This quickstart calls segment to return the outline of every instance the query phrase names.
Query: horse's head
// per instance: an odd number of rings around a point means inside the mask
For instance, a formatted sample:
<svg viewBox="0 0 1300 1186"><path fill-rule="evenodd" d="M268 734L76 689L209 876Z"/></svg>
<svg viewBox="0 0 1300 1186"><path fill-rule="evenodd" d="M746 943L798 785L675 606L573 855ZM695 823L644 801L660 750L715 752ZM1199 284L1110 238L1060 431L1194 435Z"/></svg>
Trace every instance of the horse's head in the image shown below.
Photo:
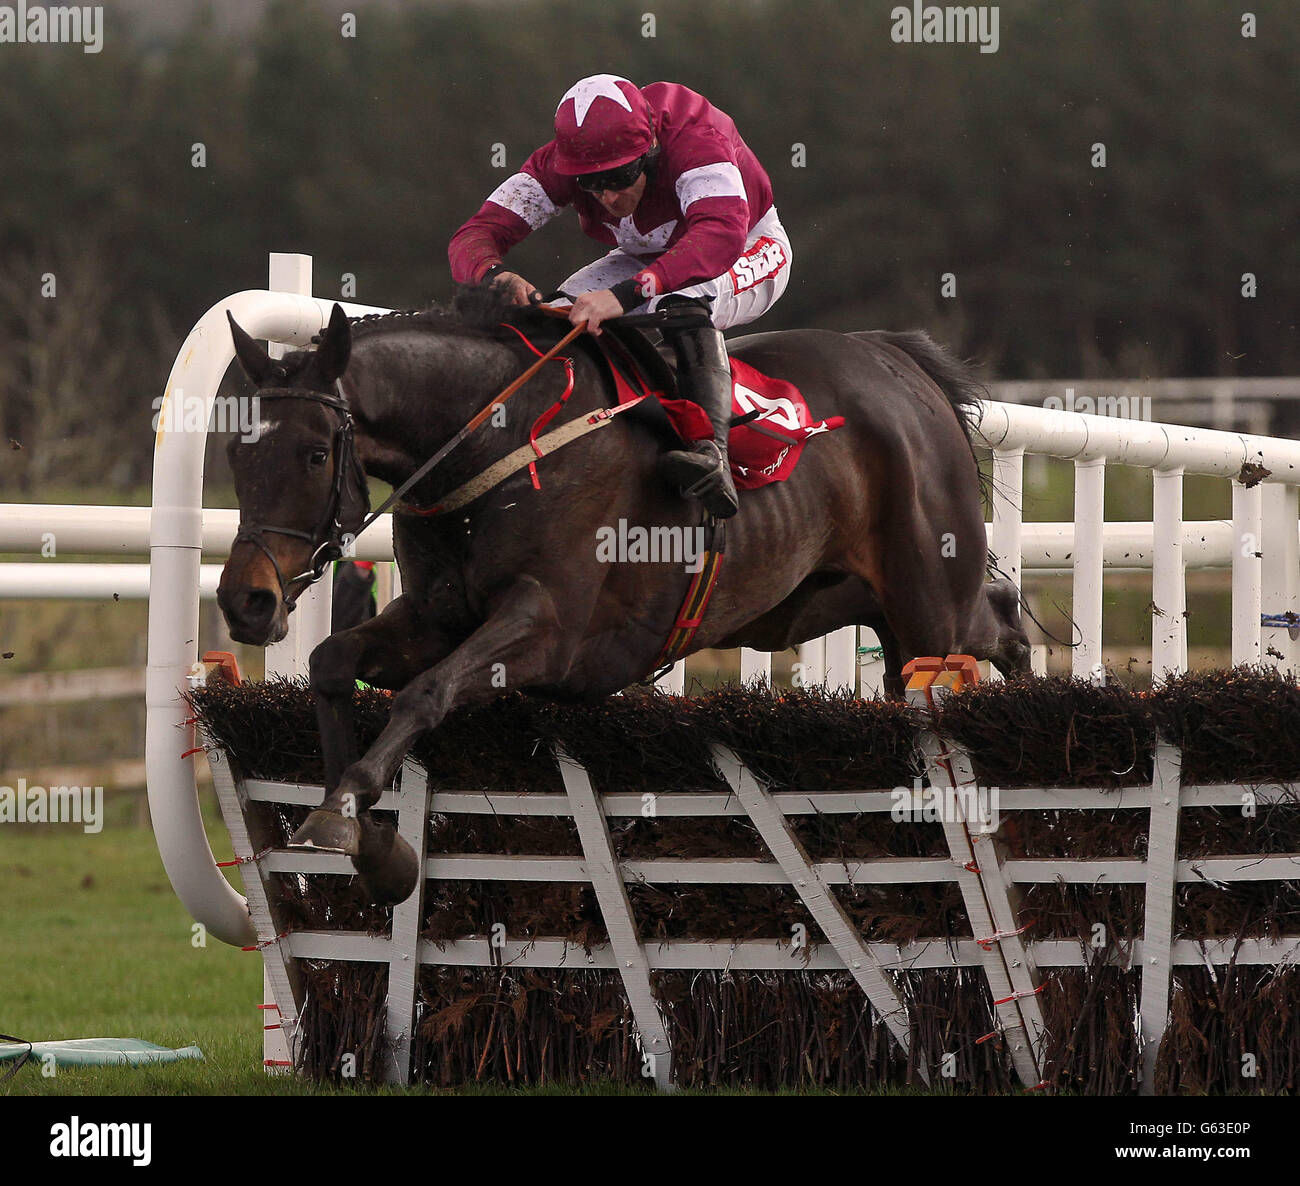
<svg viewBox="0 0 1300 1186"><path fill-rule="evenodd" d="M369 507L366 479L354 446L352 414L337 385L350 357L351 337L348 320L337 304L316 349L276 361L228 316L237 356L245 373L256 385L257 430L247 436L232 438L227 449L240 511L240 526L218 587L218 601L234 641L260 646L279 641L287 633L287 620L297 598L344 549L349 536L355 535Z"/></svg>

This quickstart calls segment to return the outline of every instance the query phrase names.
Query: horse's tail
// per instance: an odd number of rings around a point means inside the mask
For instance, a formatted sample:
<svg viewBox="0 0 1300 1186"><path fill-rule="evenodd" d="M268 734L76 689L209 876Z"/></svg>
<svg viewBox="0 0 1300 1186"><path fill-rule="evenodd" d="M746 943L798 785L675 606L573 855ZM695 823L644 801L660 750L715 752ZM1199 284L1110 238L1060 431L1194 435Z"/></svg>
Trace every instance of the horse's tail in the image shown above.
<svg viewBox="0 0 1300 1186"><path fill-rule="evenodd" d="M974 427L978 420L977 402L987 398L987 390L977 377L972 366L959 360L921 329L902 332L877 331L875 335L882 341L906 352L938 386L950 403L967 438L968 442L972 442Z"/></svg>

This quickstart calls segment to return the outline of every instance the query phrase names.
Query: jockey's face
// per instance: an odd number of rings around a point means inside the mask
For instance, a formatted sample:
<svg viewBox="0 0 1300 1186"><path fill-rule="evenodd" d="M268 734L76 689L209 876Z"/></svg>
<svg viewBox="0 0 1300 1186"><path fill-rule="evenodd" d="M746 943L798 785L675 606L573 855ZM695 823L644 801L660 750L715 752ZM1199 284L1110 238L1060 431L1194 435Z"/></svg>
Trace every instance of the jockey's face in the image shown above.
<svg viewBox="0 0 1300 1186"><path fill-rule="evenodd" d="M647 181L647 174L643 171L631 186L621 190L604 190L592 195L610 215L620 219L625 218L633 213L645 192Z"/></svg>

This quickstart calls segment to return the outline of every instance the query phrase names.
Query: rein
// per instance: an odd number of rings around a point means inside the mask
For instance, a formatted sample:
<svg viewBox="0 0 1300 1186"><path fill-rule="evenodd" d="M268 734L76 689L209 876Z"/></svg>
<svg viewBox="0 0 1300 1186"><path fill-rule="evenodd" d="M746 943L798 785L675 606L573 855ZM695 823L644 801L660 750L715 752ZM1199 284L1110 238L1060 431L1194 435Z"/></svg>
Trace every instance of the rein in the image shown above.
<svg viewBox="0 0 1300 1186"><path fill-rule="evenodd" d="M553 358L565 347L586 330L586 321L574 327L550 349L543 354L499 394L490 401L450 440L397 489L393 491L380 507L370 513L357 532L358 536L372 524L376 518L396 502L422 478L447 456L485 421L499 405L503 404L540 370L542 366Z"/></svg>
<svg viewBox="0 0 1300 1186"><path fill-rule="evenodd" d="M369 494L365 473L355 449L355 422L340 385L336 380L336 396L295 388L268 388L257 391L259 399L307 399L340 412L340 422L333 439L335 464L330 498L320 522L313 532L269 524L241 524L233 541L253 543L269 559L276 574L282 599L292 609L301 593L322 576L326 567L344 554L345 546L341 518L345 472L353 470L361 503L369 510ZM496 409L522 388L543 366L586 330L586 321L575 326L544 354L527 344L540 356L499 394L487 403L462 429L421 466L376 509L367 514L351 541L370 527L377 518L467 439ZM266 532L302 539L314 546L308 569L286 580L275 555L263 537ZM536 306L552 316L567 317L567 311L547 306ZM608 422L609 417L592 417L589 425L596 428ZM307 582L290 597L289 588L300 581ZM530 440L531 447L541 457L540 442ZM449 509L444 504L428 514Z"/></svg>

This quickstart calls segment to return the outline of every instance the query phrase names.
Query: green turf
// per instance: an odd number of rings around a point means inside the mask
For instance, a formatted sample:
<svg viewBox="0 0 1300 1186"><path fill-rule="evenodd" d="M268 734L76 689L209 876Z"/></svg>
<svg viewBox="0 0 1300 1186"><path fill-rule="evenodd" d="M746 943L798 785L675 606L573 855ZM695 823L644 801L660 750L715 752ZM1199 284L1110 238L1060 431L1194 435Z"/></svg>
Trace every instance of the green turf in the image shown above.
<svg viewBox="0 0 1300 1186"><path fill-rule="evenodd" d="M170 888L150 831L110 820L99 834L86 834L78 825L0 829L0 892L6 905L3 927L6 972L0 1007L0 1030L32 1041L80 1037L138 1037L170 1047L198 1044L208 1061L139 1069L115 1068L67 1070L47 1079L28 1065L3 1090L18 1093L187 1093L254 1090L260 1083L260 960L216 941L195 947L191 920Z"/></svg>
<svg viewBox="0 0 1300 1186"><path fill-rule="evenodd" d="M198 1045L206 1059L141 1068L109 1067L66 1069L48 1078L31 1062L0 1088L0 1095L258 1095L411 1094L407 1089L331 1087L264 1073L261 1064L261 960L214 940L205 947L192 944L192 921L171 890L149 830L128 825L121 810L99 834L87 835L78 826L0 827L0 895L6 906L0 929L0 1032L34 1041L84 1037L136 1037L170 1047ZM497 1085L473 1085L455 1090L462 1095L629 1095L649 1092L605 1081L575 1086L556 1084L520 1089ZM214 847L221 849L225 837L218 820L207 814ZM739 1088L689 1094L759 1094ZM806 1090L792 1094L843 1094Z"/></svg>

